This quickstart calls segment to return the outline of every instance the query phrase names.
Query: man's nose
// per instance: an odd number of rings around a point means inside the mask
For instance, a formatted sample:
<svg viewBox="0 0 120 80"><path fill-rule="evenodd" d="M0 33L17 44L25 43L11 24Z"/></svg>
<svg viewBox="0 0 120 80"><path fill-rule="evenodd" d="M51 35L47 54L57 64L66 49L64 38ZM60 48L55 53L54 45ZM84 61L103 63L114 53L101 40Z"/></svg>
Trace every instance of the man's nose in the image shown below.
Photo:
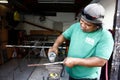
<svg viewBox="0 0 120 80"><path fill-rule="evenodd" d="M84 28L86 28L86 24L84 23L83 22L81 26Z"/></svg>

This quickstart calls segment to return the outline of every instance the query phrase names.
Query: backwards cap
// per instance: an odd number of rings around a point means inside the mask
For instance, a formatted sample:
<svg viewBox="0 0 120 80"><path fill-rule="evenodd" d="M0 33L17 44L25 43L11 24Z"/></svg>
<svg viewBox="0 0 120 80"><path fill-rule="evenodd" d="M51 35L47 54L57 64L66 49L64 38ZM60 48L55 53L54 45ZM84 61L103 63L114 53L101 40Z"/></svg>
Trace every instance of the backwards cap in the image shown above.
<svg viewBox="0 0 120 80"><path fill-rule="evenodd" d="M92 23L99 24L100 23L101 24L104 18L105 12L105 10L102 5L101 5L97 3L92 3L88 5L87 5L82 12L81 17L82 18L87 21Z"/></svg>

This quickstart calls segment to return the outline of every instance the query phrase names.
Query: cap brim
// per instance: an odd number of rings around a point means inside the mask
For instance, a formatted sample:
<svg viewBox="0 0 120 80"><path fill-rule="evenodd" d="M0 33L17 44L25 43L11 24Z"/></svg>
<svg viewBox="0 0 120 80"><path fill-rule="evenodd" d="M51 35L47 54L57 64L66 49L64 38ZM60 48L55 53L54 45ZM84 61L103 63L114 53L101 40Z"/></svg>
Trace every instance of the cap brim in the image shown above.
<svg viewBox="0 0 120 80"><path fill-rule="evenodd" d="M103 23L101 21L97 20L91 20L86 18L85 16L81 15L81 18L88 22L95 24Z"/></svg>

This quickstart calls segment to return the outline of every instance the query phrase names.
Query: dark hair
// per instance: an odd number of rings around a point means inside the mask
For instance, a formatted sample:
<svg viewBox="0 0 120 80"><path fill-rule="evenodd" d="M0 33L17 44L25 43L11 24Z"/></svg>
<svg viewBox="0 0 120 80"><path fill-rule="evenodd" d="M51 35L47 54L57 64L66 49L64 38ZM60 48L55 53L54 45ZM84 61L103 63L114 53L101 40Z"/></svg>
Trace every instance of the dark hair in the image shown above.
<svg viewBox="0 0 120 80"><path fill-rule="evenodd" d="M95 24L98 28L99 29L103 28L102 27L102 23L97 23L99 24ZM93 22L93 24L94 24L94 23Z"/></svg>

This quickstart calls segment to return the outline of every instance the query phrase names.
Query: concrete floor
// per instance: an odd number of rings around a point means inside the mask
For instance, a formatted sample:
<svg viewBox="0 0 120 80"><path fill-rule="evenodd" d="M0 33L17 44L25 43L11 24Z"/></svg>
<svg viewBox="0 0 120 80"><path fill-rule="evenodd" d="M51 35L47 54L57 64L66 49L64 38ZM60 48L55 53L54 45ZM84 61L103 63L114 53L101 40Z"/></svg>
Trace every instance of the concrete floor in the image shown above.
<svg viewBox="0 0 120 80"><path fill-rule="evenodd" d="M37 63L45 63L49 61L45 58L27 58L19 59L13 58L15 59L12 59L4 64L0 65L0 80L47 80L48 74L49 73L47 69L46 70L46 66L33 67L29 67L27 66L28 64ZM64 70L62 74L61 80L68 80L68 75L65 70Z"/></svg>

